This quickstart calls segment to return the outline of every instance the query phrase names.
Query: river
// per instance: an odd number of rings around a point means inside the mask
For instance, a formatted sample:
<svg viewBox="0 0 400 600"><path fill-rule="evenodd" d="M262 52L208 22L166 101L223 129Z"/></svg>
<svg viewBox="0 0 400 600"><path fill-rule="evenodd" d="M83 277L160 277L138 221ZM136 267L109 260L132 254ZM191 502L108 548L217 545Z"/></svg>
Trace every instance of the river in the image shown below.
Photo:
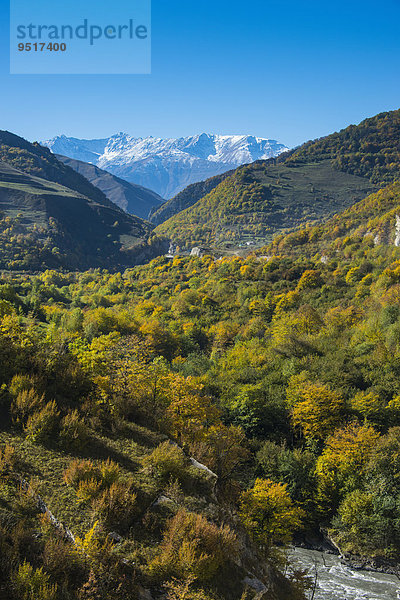
<svg viewBox="0 0 400 600"><path fill-rule="evenodd" d="M289 555L290 561L295 567L307 570L310 577L315 578L315 573L318 573L314 600L400 600L400 582L397 576L368 571L354 570L344 565L338 556L321 552L299 548L295 548Z"/></svg>

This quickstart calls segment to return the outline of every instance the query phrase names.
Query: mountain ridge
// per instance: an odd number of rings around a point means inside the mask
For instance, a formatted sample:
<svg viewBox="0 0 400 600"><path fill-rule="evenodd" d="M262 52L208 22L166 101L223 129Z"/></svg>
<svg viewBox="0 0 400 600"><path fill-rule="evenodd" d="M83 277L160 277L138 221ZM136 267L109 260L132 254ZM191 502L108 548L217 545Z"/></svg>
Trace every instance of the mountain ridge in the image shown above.
<svg viewBox="0 0 400 600"><path fill-rule="evenodd" d="M176 214L194 205L196 202L209 193L223 181L228 177L233 174L233 170L216 175L204 181L191 184L172 198L163 203L160 207L152 210L149 216L149 220L155 225L159 225Z"/></svg>
<svg viewBox="0 0 400 600"><path fill-rule="evenodd" d="M108 138L89 140L67 137L63 135L41 142L53 152L81 161L88 162L121 178L152 190L164 198L171 198L189 185L230 170L240 165L275 156L287 150L287 147L275 140L245 135L218 135L205 133L193 136L165 139L152 137L136 138L121 132Z"/></svg>
<svg viewBox="0 0 400 600"><path fill-rule="evenodd" d="M91 183L105 194L107 198L127 213L134 215L147 220L152 209L156 209L164 202L163 198L151 190L138 185L130 183L111 174L90 163L76 160L57 154L57 159L69 166L82 175Z"/></svg>
<svg viewBox="0 0 400 600"><path fill-rule="evenodd" d="M0 264L2 269L17 270L42 270L48 268L86 269L96 267L114 269L130 266L163 253L165 249L162 241L153 235L151 225L139 218L126 213L112 202L80 174L62 163L47 149L6 132L0 131Z"/></svg>
<svg viewBox="0 0 400 600"><path fill-rule="evenodd" d="M384 186L400 178L400 110L380 114L325 137L310 141L295 149L272 159L260 161L241 167L183 212L176 214L156 227L156 231L171 238L174 243L186 249L203 244L220 247L227 244L239 244L250 238L264 244L269 242L276 233L316 220L322 219L347 208Z"/></svg>

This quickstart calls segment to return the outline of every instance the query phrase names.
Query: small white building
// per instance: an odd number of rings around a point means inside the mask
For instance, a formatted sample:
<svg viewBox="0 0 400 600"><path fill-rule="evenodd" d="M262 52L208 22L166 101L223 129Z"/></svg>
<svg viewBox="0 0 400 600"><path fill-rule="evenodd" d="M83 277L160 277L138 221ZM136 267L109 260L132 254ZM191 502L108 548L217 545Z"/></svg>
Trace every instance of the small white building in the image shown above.
<svg viewBox="0 0 400 600"><path fill-rule="evenodd" d="M210 250L204 247L195 247L191 249L190 256L198 257L202 257L206 255L206 254L210 254Z"/></svg>

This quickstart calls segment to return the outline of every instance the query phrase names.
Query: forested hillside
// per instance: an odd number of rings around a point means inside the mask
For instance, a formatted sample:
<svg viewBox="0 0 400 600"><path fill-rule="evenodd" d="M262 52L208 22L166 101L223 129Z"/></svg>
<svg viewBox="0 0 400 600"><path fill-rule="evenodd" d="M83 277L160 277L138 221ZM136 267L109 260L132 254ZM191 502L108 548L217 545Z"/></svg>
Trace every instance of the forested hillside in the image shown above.
<svg viewBox="0 0 400 600"><path fill-rule="evenodd" d="M192 206L202 198L212 191L220 183L225 180L228 176L232 174L232 170L215 176L203 181L189 185L183 190L171 199L166 201L159 207L153 210L150 216L150 221L157 226L176 214Z"/></svg>
<svg viewBox="0 0 400 600"><path fill-rule="evenodd" d="M157 227L156 232L169 238L183 249L188 249L197 245L208 245L222 250L249 241L264 242L272 239L277 232L301 225L313 220L322 219L360 200L376 187L368 179L337 171L332 165L330 160L320 163L303 164L293 167L265 162L259 162L238 169L193 206L180 212Z"/></svg>
<svg viewBox="0 0 400 600"><path fill-rule="evenodd" d="M257 242L268 241L278 232L318 219L325 218L352 205L385 184L393 182L400 177L399 145L400 133L400 110L381 114L326 137L310 142L277 158L259 162L238 169L215 188L189 208L173 216L156 228L159 232L168 235L177 244L187 248L201 244L208 244L222 249L228 244L238 245L250 239Z"/></svg>
<svg viewBox="0 0 400 600"><path fill-rule="evenodd" d="M218 323L211 298L203 304L211 330L187 321L184 296L172 292L179 280L184 292L187 267L192 272L196 264L174 264L167 278L163 258L144 271L132 270L112 275L105 271L63 274L51 270L34 277L3 277L0 288L1 420L0 443L0 592L4 597L42 600L132 598L157 598L205 600L252 598L262 589L265 598L302 600L309 583L301 574L286 569L283 551L273 547L287 543L293 531L300 528L304 512L292 499L285 485L261 479L257 483L263 508L274 507L272 519L253 524L252 458L252 443L241 426L230 424L218 399L204 377L213 360L212 329ZM149 274L153 272L159 282L164 281L162 299L152 295ZM197 269L207 271L208 263L198 262Z"/></svg>
<svg viewBox="0 0 400 600"><path fill-rule="evenodd" d="M44 270L48 268L86 269L92 267L122 268L143 262L165 252L168 247L167 242L154 236L151 225L139 218L125 213L112 202L97 188L81 175L62 163L46 149L7 132L0 132L0 268L11 270Z"/></svg>
<svg viewBox="0 0 400 600"><path fill-rule="evenodd" d="M293 165L315 161L333 160L334 167L338 170L368 178L373 183L381 185L392 182L400 178L399 152L400 148L400 110L378 114L363 121L358 125L352 125L338 132L317 140L309 142L278 159L289 165Z"/></svg>
<svg viewBox="0 0 400 600"><path fill-rule="evenodd" d="M366 199L325 225L279 238L260 256L233 258L159 257L147 265L112 274L98 271L62 274L51 270L37 276L3 274L0 290L1 407L2 411L0 489L1 582L3 593L19 599L27 589L37 589L35 599L137 598L204 600L252 598L261 584L265 598L302 598L311 582L286 566L284 548L293 537L318 539L321 531L346 553L394 565L400 560L399 506L400 454L400 250L396 243L396 215L400 213L400 188L395 184ZM38 493L59 522L57 528L37 507Z"/></svg>
<svg viewBox="0 0 400 600"><path fill-rule="evenodd" d="M373 245L400 245L400 183L395 183L382 189L346 210L336 215L324 223L307 226L284 235L276 236L271 244L258 250L258 255L286 254L292 256L304 255L311 256L319 253L322 261L332 258L339 252L344 252L345 246L352 246L355 239ZM345 252L349 255L349 249Z"/></svg>

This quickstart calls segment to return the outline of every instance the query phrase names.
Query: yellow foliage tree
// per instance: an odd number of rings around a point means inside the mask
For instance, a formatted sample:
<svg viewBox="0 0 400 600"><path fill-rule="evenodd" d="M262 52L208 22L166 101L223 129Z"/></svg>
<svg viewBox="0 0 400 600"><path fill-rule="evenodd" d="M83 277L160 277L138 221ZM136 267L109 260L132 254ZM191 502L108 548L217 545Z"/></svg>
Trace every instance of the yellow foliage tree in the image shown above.
<svg viewBox="0 0 400 600"><path fill-rule="evenodd" d="M318 334L320 330L323 326L323 322L316 310L309 306L305 305L294 313L278 313L273 320L273 326L272 330L273 334L274 342L280 344L296 337L308 337Z"/></svg>
<svg viewBox="0 0 400 600"><path fill-rule="evenodd" d="M149 363L140 359L121 364L118 370L118 375L113 382L114 396L114 410L126 417L132 412L136 411L145 417L146 421L155 424L161 429L181 442L190 442L202 436L202 431L215 424L220 422L220 413L216 406L212 403L211 398L203 393L203 386L193 377L187 377L171 372L163 361L156 361Z"/></svg>
<svg viewBox="0 0 400 600"><path fill-rule="evenodd" d="M181 441L193 441L202 437L204 431L213 425L220 423L220 414L218 409L212 402L209 396L201 394L202 388L193 377L184 377L180 375L171 373L169 377L170 402L167 411L170 423L170 433L175 437Z"/></svg>
<svg viewBox="0 0 400 600"><path fill-rule="evenodd" d="M384 417L385 405L378 395L371 392L359 391L350 402L351 408L367 420L378 420Z"/></svg>
<svg viewBox="0 0 400 600"><path fill-rule="evenodd" d="M303 290L307 288L313 288L318 287L322 284L322 280L321 275L319 271L313 270L307 270L303 272L303 273L297 285L296 290L299 291Z"/></svg>
<svg viewBox="0 0 400 600"><path fill-rule="evenodd" d="M289 542L294 531L300 527L305 513L299 508L294 505L287 490L287 485L282 483L276 483L271 480L257 479L253 488L242 493L240 503L240 517L246 528L255 541L268 548L273 544L279 543L284 544Z"/></svg>
<svg viewBox="0 0 400 600"><path fill-rule="evenodd" d="M107 360L109 352L113 348L120 338L120 334L117 332L111 332L111 333L94 338L90 343L79 337L69 344L69 348L72 353L77 359L80 364L85 371L92 374L103 375L107 369Z"/></svg>
<svg viewBox="0 0 400 600"><path fill-rule="evenodd" d="M308 375L305 371L291 378L287 390L287 400L288 404L291 409L292 423L293 427L300 429L304 436L308 439L323 439L332 432L339 422L344 408L344 401L340 394L323 384L310 382Z"/></svg>
<svg viewBox="0 0 400 600"><path fill-rule="evenodd" d="M316 467L316 473L318 484L318 495L321 506L325 511L336 507L341 498L346 494L358 488L360 479L365 472L370 457L380 436L372 426L353 423L343 428L337 429L327 440L323 453L318 459Z"/></svg>

